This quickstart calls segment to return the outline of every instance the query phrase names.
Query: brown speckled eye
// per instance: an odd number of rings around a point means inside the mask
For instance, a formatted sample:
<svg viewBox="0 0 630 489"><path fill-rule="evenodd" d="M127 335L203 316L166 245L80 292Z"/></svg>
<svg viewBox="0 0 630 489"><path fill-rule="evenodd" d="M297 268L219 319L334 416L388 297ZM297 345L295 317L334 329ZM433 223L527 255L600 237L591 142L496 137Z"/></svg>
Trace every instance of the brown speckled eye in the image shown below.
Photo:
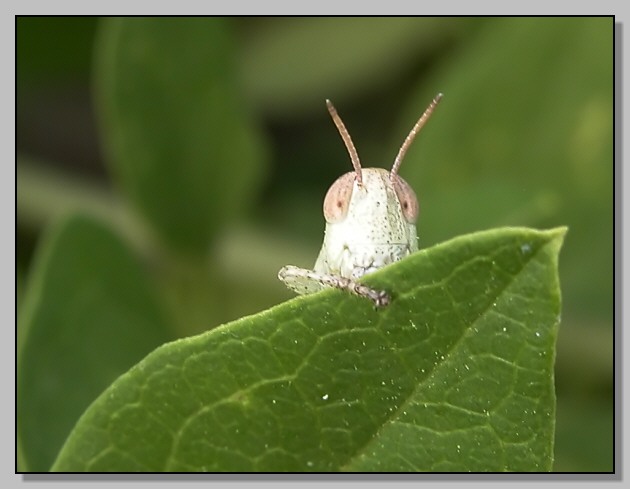
<svg viewBox="0 0 630 489"><path fill-rule="evenodd" d="M392 179L393 186L401 206L405 220L410 223L415 223L418 217L419 211L419 204L415 193L409 184L403 180L400 176L395 175Z"/></svg>
<svg viewBox="0 0 630 489"><path fill-rule="evenodd" d="M347 214L355 179L355 172L348 172L340 177L332 184L327 193L324 200L323 209L324 216L327 222L332 223L338 222L344 219Z"/></svg>

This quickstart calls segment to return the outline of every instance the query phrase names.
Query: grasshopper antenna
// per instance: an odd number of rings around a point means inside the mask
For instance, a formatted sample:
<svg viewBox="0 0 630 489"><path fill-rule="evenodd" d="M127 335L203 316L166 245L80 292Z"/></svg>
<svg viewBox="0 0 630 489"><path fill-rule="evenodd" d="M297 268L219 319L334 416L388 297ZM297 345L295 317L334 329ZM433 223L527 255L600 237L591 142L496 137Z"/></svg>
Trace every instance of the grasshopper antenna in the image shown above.
<svg viewBox="0 0 630 489"><path fill-rule="evenodd" d="M442 93L438 93L416 123L403 143L396 157L390 173L390 179L393 179L395 175L397 175L398 171L406 152L410 146L417 134L422 128L430 117L438 103L439 103L443 95Z"/></svg>
<svg viewBox="0 0 630 489"><path fill-rule="evenodd" d="M362 186L362 171L359 157L351 138L344 124L338 114L335 108L330 100L326 99L326 104L329 112L345 144L350 156L356 175L357 185Z"/></svg>

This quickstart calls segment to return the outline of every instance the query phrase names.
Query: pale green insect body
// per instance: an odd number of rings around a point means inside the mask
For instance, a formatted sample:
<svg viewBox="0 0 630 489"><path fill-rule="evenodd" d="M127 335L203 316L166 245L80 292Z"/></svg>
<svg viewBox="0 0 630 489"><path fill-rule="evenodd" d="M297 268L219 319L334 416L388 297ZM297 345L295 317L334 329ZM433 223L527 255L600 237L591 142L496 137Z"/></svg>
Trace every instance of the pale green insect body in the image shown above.
<svg viewBox="0 0 630 489"><path fill-rule="evenodd" d="M406 152L417 133L427 121L442 95L438 94L414 126L402 145L390 171L379 168L362 169L358 155L349 134L331 102L327 101L328 109L348 150L354 170L339 177L328 190L324 200L323 211L326 222L324 241L313 270L287 265L279 271L278 276L289 288L300 294L312 293L327 287L335 287L372 300L377 307L388 305L392 299L386 291L376 290L357 282L362 276L402 259L418 249L416 225L419 208L418 201L412 187L398 175L398 170Z"/></svg>
<svg viewBox="0 0 630 489"><path fill-rule="evenodd" d="M396 175L398 185L393 184L390 172L379 168L362 169L362 184L358 183L354 177L355 172L350 172L338 179L327 194L324 205L324 214L327 218L326 206L336 205L334 190L336 184L345 185L348 176L352 177L352 190L348 202L345 216L335 220L327 220L323 245L314 267L315 272L339 275L348 278L357 279L364 275L403 258L418 249L416 229L417 209L417 199L410 186ZM411 212L404 212L403 199L407 201L407 208Z"/></svg>

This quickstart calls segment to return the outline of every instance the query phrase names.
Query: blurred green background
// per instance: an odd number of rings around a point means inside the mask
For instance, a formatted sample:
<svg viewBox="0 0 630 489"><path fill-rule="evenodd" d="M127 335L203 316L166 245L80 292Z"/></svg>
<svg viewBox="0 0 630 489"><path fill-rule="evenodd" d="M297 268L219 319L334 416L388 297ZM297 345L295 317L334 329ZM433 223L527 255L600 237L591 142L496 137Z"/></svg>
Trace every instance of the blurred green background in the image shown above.
<svg viewBox="0 0 630 489"><path fill-rule="evenodd" d="M18 402L19 470L46 470L80 412L115 378L164 341L200 332L293 297L275 277L281 265L312 266L323 235L322 199L329 185L351 165L323 101L331 98L351 134L364 166L390 167L402 141L435 94L443 91L444 99L407 154L400 173L414 188L420 200L419 243L423 248L464 233L499 226L570 227L560 259L563 308L556 367L557 406L556 471L613 471L613 18L196 18L122 19L25 17L17 20L17 174Z"/></svg>

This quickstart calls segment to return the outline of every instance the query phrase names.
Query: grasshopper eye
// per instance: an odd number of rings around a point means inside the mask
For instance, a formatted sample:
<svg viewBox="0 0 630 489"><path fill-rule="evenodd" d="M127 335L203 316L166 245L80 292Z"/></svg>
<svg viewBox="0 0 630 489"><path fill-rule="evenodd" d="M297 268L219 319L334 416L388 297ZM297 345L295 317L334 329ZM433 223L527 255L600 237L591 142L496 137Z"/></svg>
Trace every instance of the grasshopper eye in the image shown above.
<svg viewBox="0 0 630 489"><path fill-rule="evenodd" d="M410 185L399 176L395 174L395 178L392 179L393 186L401 206L405 220L412 224L416 222L419 212L419 204L415 193Z"/></svg>
<svg viewBox="0 0 630 489"><path fill-rule="evenodd" d="M327 193L324 200L323 209L324 216L327 222L332 223L338 222L346 218L351 197L355 179L355 172L348 172L340 177L332 184Z"/></svg>

